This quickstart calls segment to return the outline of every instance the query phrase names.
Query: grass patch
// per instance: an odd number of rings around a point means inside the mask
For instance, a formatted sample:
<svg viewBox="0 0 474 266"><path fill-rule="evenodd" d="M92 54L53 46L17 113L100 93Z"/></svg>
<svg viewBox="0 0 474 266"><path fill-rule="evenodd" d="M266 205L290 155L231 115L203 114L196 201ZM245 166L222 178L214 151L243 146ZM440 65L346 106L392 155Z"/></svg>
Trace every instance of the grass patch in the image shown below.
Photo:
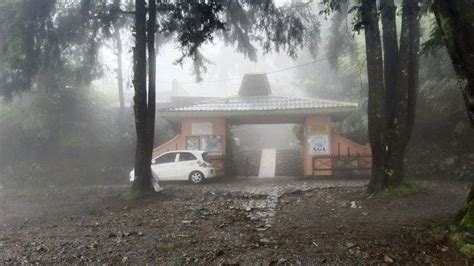
<svg viewBox="0 0 474 266"><path fill-rule="evenodd" d="M443 242L449 235L449 231L448 229L443 227L438 226L430 229L427 229L417 233L415 237L418 243L419 242L425 244L432 243L436 243Z"/></svg>
<svg viewBox="0 0 474 266"><path fill-rule="evenodd" d="M384 191L379 194L383 197L399 196L402 196L419 192L420 190L418 186L413 183L409 182L403 182L400 184L395 186L391 186L389 187Z"/></svg>
<svg viewBox="0 0 474 266"><path fill-rule="evenodd" d="M469 201L471 202L466 203L462 211L463 215L461 220L459 222L459 226L464 230L469 232L474 233L474 201Z"/></svg>
<svg viewBox="0 0 474 266"><path fill-rule="evenodd" d="M447 236L448 232L448 230L444 228L440 227L434 227L428 231L428 234L431 239L435 241L441 241Z"/></svg>
<svg viewBox="0 0 474 266"><path fill-rule="evenodd" d="M460 252L465 256L471 259L474 258L474 245L472 244L465 244L460 248Z"/></svg>
<svg viewBox="0 0 474 266"><path fill-rule="evenodd" d="M434 227L428 230L421 232L417 237L417 241L424 244L429 244L427 243L436 244L445 243L447 241L456 249L467 258L472 259L474 258L474 244L466 242L465 235L466 231L464 231L462 227L456 226L450 226L449 228L443 227Z"/></svg>
<svg viewBox="0 0 474 266"><path fill-rule="evenodd" d="M143 191L139 189L136 185L132 185L132 187L126 192L121 195L127 200L130 201L135 201L152 195L155 193L153 189L151 187L149 190Z"/></svg>
<svg viewBox="0 0 474 266"><path fill-rule="evenodd" d="M449 241L450 239L450 242L454 244L454 245L458 247L462 247L465 243L464 239L461 233L459 232L453 232L450 236Z"/></svg>

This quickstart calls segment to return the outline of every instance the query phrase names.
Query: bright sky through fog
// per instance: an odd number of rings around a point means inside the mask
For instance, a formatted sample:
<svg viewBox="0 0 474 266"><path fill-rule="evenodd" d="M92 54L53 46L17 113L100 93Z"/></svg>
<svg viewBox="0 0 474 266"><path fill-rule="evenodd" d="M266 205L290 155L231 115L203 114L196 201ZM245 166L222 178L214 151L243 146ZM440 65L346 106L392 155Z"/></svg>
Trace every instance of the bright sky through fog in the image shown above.
<svg viewBox="0 0 474 266"><path fill-rule="evenodd" d="M266 72L294 65L298 63L287 56L283 54L272 54L264 55L258 52L258 62L252 62L239 53L232 47L226 46L217 39L212 43L207 43L200 50L206 58L213 62L212 64L207 64L207 72L203 74L203 83L195 83L195 76L193 73L191 60L186 59L183 66L174 64L181 54L177 43L171 42L160 48L157 55L157 92L171 91L171 83L173 79L177 80L190 96L218 96L222 97L236 95L240 84L240 80L236 80L224 82L205 82L211 80L233 79L240 77L249 72ZM298 90L292 89L295 86L293 76L295 72L289 71L276 74L270 75L269 80L275 92L275 86L283 87L297 93ZM116 60L115 56L110 48L105 48L101 56L104 62L108 67L110 72L116 68ZM129 77L131 83L132 73L132 54L130 50L124 51L124 74ZM305 58L301 53L298 62L308 62L313 58ZM115 74L112 72L107 79L107 83L114 82ZM133 90L129 87L126 93L127 97L131 98L133 94ZM289 2L288 0L276 0L277 6Z"/></svg>

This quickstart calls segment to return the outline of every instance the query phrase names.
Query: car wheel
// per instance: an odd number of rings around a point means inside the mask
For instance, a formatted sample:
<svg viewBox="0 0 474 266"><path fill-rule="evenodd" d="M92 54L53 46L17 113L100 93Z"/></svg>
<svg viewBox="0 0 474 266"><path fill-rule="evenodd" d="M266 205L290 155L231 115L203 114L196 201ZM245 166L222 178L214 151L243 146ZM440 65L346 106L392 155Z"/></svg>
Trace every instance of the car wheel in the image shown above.
<svg viewBox="0 0 474 266"><path fill-rule="evenodd" d="M194 183L194 184L198 184L202 182L204 180L204 176L201 172L197 171L195 171L190 174L190 181Z"/></svg>

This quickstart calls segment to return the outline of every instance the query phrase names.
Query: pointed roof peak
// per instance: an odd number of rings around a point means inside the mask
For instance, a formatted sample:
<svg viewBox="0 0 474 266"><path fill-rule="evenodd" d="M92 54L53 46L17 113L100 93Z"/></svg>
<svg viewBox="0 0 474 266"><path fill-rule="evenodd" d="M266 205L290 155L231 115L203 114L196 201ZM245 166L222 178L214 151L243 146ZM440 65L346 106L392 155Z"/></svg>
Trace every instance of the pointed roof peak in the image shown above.
<svg viewBox="0 0 474 266"><path fill-rule="evenodd" d="M270 95L272 91L267 77L266 73L246 73L243 78L240 87L239 92L239 96L259 96Z"/></svg>

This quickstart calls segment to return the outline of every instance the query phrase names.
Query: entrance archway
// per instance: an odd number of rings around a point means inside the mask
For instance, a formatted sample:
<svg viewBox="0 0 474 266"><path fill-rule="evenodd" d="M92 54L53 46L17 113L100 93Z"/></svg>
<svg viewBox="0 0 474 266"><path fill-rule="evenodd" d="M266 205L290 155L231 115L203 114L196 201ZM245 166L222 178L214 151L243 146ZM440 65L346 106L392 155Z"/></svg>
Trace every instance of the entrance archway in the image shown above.
<svg viewBox="0 0 474 266"><path fill-rule="evenodd" d="M303 160L302 139L298 139L295 133L295 129L302 126L299 124L245 124L241 125L233 125L230 130L233 147L228 153L232 162L235 167L236 175L250 177L254 176L263 178L281 176L303 176Z"/></svg>
<svg viewBox="0 0 474 266"><path fill-rule="evenodd" d="M334 170L343 170L357 168L370 169L370 160L361 160L361 154L364 159L370 158L370 146L357 144L333 131L331 122L341 120L357 108L357 104L353 103L312 98L293 98L276 96L272 95L268 80L265 74L246 74L243 79L238 96L209 100L189 105L169 108L159 111L163 117L172 123L178 123L181 127L181 132L173 139L154 149L154 156L170 150L191 150L195 149L204 150L210 154L218 174L229 175L235 168L230 157L233 142L229 130L232 125L241 125L250 124L254 125L271 124L301 124L303 141L302 146L302 170L304 176L332 175ZM346 161L355 162L346 165ZM257 159L253 159L255 164Z"/></svg>

